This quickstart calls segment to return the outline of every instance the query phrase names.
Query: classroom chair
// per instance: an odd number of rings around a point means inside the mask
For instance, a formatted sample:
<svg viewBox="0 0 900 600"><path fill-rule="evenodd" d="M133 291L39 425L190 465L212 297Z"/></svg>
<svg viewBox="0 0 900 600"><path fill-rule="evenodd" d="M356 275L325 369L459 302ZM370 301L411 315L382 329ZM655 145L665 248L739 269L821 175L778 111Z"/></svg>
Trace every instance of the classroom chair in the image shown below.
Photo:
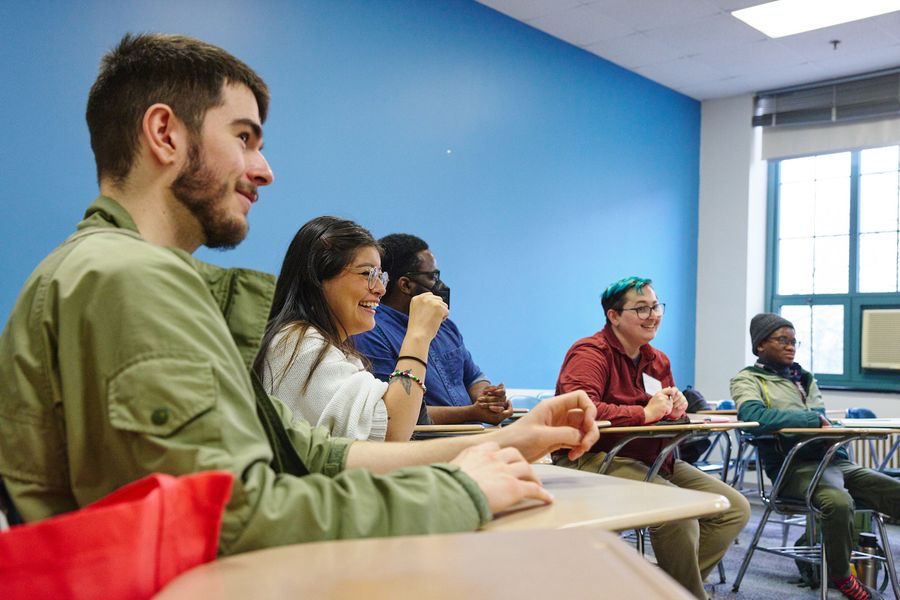
<svg viewBox="0 0 900 600"><path fill-rule="evenodd" d="M754 552L758 550L786 557L818 566L821 574L820 593L821 600L826 600L828 588L827 564L824 549L818 541L817 518L820 513L812 502L812 495L826 468L839 448L861 437L855 436L837 439L824 435L812 435L792 446L771 488L766 490L763 471L760 465L757 466L758 492L766 507L739 570L732 589L737 592ZM802 449L816 442L830 444L813 477L803 499L787 497L782 494L786 478L795 458ZM806 518L808 546L787 546L784 539L781 547L761 547L759 543L764 528L773 512L788 517L802 515ZM857 551L853 552L850 560L873 559L884 563L895 597L900 600L900 587L887 533L882 515L872 511L872 519L880 538L881 548L886 549L885 556L877 556ZM768 438L772 436L757 436L756 440ZM868 510L858 506L856 510Z"/></svg>

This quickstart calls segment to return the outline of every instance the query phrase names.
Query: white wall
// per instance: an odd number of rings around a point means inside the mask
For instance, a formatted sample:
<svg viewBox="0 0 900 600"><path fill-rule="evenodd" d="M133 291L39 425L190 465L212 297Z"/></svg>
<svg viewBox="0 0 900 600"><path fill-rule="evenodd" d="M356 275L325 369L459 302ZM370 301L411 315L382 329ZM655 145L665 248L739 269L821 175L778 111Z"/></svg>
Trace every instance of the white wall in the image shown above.
<svg viewBox="0 0 900 600"><path fill-rule="evenodd" d="M823 398L828 408L845 410L854 407L864 407L874 411L878 417L900 417L900 394L879 393L873 392L845 391L823 390Z"/></svg>
<svg viewBox="0 0 900 600"><path fill-rule="evenodd" d="M728 380L739 370L751 362L748 319L764 308L766 177L765 163L761 161L759 132L750 126L753 102L752 95L719 100L704 101L702 105L699 209L695 386L710 400L729 398Z"/></svg>
<svg viewBox="0 0 900 600"><path fill-rule="evenodd" d="M765 282L767 175L766 162L761 159L761 131L750 126L753 106L752 95L704 101L701 110L701 138L698 246L695 386L710 400L729 398L728 381L737 371L755 360L751 352L748 327L750 318L765 307ZM840 409L857 406L868 407L883 417L900 416L900 394L826 391L824 395L829 408Z"/></svg>

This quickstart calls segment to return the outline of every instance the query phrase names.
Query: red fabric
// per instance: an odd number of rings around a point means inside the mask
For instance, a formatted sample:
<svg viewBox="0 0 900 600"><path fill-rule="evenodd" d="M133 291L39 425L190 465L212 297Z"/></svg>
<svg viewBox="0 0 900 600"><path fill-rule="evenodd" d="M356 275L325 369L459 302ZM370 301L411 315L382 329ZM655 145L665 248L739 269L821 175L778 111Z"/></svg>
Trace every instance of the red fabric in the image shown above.
<svg viewBox="0 0 900 600"><path fill-rule="evenodd" d="M230 497L234 476L226 472L205 472L176 478L168 475L155 474L130 484L79 510L31 524L18 526L0 534L0 598L5 600L86 599L120 600L149 598L177 575L193 567L215 559L221 522L225 506Z"/></svg>
<svg viewBox="0 0 900 600"><path fill-rule="evenodd" d="M640 359L637 367L627 354L608 324L604 329L589 337L578 340L568 351L562 365L556 387L557 394L584 389L597 408L597 420L610 420L614 426L635 426L644 424L644 408L650 396L644 391L642 374L646 373L661 381L663 387L675 385L669 360L664 353L648 345L642 346ZM649 465L656 459L662 448L669 440L638 439L631 442L619 452L619 456L637 459ZM620 440L621 435L602 435L592 451L608 451ZM669 456L661 468L665 473L671 472L675 456Z"/></svg>

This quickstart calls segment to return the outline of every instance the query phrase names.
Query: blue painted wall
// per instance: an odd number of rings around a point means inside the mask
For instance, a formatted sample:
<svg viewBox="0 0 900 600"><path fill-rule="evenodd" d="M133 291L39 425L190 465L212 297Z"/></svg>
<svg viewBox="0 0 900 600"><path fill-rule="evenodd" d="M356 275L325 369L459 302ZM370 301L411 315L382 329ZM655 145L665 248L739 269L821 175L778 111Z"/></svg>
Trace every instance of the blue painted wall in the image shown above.
<svg viewBox="0 0 900 600"><path fill-rule="evenodd" d="M652 277L669 310L656 344L671 356L678 383L690 384L693 371L700 104L475 3L462 0L306 0L106 2L0 2L0 90L6 133L0 152L4 186L3 217L0 221L0 315L5 321L21 284L40 259L69 233L96 192L93 161L83 118L84 104L101 55L127 31L167 31L193 35L225 47L259 71L272 88L273 102L266 130L266 152L277 178L251 212L251 237L232 253L199 252L202 259L276 272L289 239L307 219L325 213L349 217L369 227L376 236L398 231L418 234L430 242L453 293L453 314L478 362L493 379L515 387L553 387L562 357L572 341L603 326L599 295L608 282L631 273Z"/></svg>

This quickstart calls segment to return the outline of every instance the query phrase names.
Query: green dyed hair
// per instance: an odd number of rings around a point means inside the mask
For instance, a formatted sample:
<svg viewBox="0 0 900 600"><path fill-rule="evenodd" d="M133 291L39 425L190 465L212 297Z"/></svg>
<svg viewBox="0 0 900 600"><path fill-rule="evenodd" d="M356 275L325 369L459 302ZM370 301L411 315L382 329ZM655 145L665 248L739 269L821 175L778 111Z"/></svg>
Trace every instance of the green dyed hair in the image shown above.
<svg viewBox="0 0 900 600"><path fill-rule="evenodd" d="M604 311L604 316L611 308L620 314L625 303L624 298L628 291L633 288L639 294L643 294L642 289L652 283L652 279L633 276L629 276L616 281L609 285L603 293L601 299L602 304ZM607 315L607 323L609 319Z"/></svg>

